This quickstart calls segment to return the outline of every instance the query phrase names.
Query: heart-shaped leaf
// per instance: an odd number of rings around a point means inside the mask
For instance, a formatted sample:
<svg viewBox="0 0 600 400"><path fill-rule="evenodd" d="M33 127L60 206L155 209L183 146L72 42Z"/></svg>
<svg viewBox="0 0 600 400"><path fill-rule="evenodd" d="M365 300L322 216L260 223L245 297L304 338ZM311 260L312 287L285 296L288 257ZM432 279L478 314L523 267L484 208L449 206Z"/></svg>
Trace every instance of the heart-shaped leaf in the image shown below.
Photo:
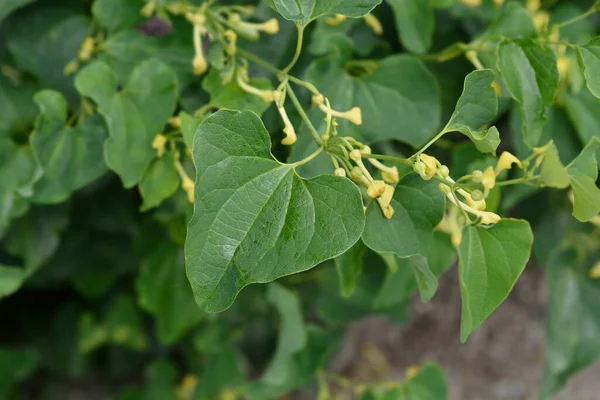
<svg viewBox="0 0 600 400"><path fill-rule="evenodd" d="M208 312L221 311L230 306L239 291L248 284L270 282L280 277L306 270L349 249L359 239L364 227L364 215L361 197L358 189L349 179L324 175L306 181L297 175L293 165L282 164L274 159L270 152L270 136L256 113L222 110L205 119L201 124L194 139L193 156L197 171L195 187L195 212L189 226L185 252L187 272L197 303Z"/></svg>

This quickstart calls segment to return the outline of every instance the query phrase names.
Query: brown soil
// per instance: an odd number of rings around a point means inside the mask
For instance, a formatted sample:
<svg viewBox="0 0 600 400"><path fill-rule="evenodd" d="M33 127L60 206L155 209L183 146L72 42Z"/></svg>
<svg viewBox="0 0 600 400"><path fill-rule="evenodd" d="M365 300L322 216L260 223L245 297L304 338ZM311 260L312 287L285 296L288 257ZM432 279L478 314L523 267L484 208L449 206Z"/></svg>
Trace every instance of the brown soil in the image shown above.
<svg viewBox="0 0 600 400"><path fill-rule="evenodd" d="M460 296L455 267L441 278L438 294L427 304L423 304L416 298L411 306L410 319L406 326L395 325L381 318L370 318L359 321L348 329L343 345L331 366L332 371L361 380L402 379L408 366L431 361L438 363L444 370L448 378L452 400L535 400L543 373L544 353L544 317L547 295L545 275L542 269L532 267L527 269L508 298L484 324L473 333L465 344L460 343L459 337L460 323ZM556 400L594 400L600 398L600 362L573 378Z"/></svg>

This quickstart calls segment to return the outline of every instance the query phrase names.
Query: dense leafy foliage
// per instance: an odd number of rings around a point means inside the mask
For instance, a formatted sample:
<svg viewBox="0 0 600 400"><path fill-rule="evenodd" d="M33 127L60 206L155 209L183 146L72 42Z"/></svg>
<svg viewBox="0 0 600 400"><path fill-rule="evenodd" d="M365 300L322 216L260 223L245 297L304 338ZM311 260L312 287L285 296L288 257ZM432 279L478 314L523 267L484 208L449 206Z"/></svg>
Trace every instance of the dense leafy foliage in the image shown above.
<svg viewBox="0 0 600 400"><path fill-rule="evenodd" d="M456 274L462 301L460 338L464 342L504 302L526 267L546 269L549 289L545 375L540 393L551 397L573 375L600 357L600 189L597 184L600 149L600 1L404 0L274 0L244 2L209 0L5 0L0 3L0 304L5 329L0 332L0 398L65 399L74 381L102 385L100 394L119 399L274 399L296 391L323 400L344 394L361 399L443 400L450 393L443 371L432 363L410 368L402 381L362 382L327 372L346 325L373 313L400 324L407 321L408 305L416 295L425 303L435 295L441 273Z"/></svg>

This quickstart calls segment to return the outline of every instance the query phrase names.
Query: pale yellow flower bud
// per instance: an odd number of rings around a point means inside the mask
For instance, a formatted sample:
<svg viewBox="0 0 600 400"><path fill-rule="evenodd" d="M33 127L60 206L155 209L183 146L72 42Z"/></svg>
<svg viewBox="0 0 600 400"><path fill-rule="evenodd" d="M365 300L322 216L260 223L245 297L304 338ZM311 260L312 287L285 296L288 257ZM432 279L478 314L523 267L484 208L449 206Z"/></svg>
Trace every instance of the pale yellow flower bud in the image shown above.
<svg viewBox="0 0 600 400"><path fill-rule="evenodd" d="M344 15L340 14L335 14L335 16L333 17L326 17L325 20L326 23L331 26L335 26L340 24L346 20L348 18Z"/></svg>
<svg viewBox="0 0 600 400"><path fill-rule="evenodd" d="M475 200L470 196L466 196L465 198L469 206L477 210L484 210L486 207L486 203L485 199Z"/></svg>
<svg viewBox="0 0 600 400"><path fill-rule="evenodd" d="M192 61L194 75L201 75L205 73L207 69L208 66L206 61L202 54L196 54L193 59L193 63Z"/></svg>
<svg viewBox="0 0 600 400"><path fill-rule="evenodd" d="M385 189L385 182L381 180L373 180L369 185L367 189L367 194L372 198L376 198L380 196L384 193Z"/></svg>
<svg viewBox="0 0 600 400"><path fill-rule="evenodd" d="M549 23L550 17L549 13L548 13L544 11L538 11L540 12L536 13L533 19L536 30L540 33L544 32Z"/></svg>
<svg viewBox="0 0 600 400"><path fill-rule="evenodd" d="M285 145L290 145L296 142L297 138L294 127L291 123L283 106L279 107L278 106L278 110L282 119L284 123L284 127L283 131L287 136L280 142Z"/></svg>
<svg viewBox="0 0 600 400"><path fill-rule="evenodd" d="M165 146L167 142L167 138L163 135L161 134L157 134L154 139L151 147L157 151L157 155L160 157L164 154L165 150Z"/></svg>
<svg viewBox="0 0 600 400"><path fill-rule="evenodd" d="M526 7L528 11L532 13L536 12L540 9L541 5L541 0L526 0Z"/></svg>
<svg viewBox="0 0 600 400"><path fill-rule="evenodd" d="M180 129L181 127L181 118L178 116L173 116L168 119L168 121L169 125L174 128L176 129Z"/></svg>
<svg viewBox="0 0 600 400"><path fill-rule="evenodd" d="M506 170L510 170L513 164L517 164L519 168L522 168L523 166L521 162L517 157L510 153L505 150L500 156L497 162L497 167L496 165L495 173L497 174L501 171Z"/></svg>
<svg viewBox="0 0 600 400"><path fill-rule="evenodd" d="M375 34L379 36L383 34L383 28L381 23L377 17L369 13L370 14L367 14L363 17L367 26L368 26L372 29Z"/></svg>
<svg viewBox="0 0 600 400"><path fill-rule="evenodd" d="M426 179L429 179L434 176L437 170L438 166L438 162L436 158L428 155L426 154L420 154L419 158L425 165L424 173L428 178Z"/></svg>
<svg viewBox="0 0 600 400"><path fill-rule="evenodd" d="M438 187L440 191L446 195L450 195L451 191L451 189L448 185L441 183L439 183Z"/></svg>
<svg viewBox="0 0 600 400"><path fill-rule="evenodd" d="M446 165L442 165L440 169L438 171L439 175L443 178L445 178L449 176L449 169Z"/></svg>
<svg viewBox="0 0 600 400"><path fill-rule="evenodd" d="M471 178L474 183L480 183L483 175L482 171L478 170L474 170L471 175Z"/></svg>
<svg viewBox="0 0 600 400"><path fill-rule="evenodd" d="M385 188L383 193L380 197L379 202L380 206L386 207L390 204L394 194L395 190L394 186L388 185L386 183Z"/></svg>
<svg viewBox="0 0 600 400"><path fill-rule="evenodd" d="M382 171L381 175L383 179L387 182L392 183L398 183L400 179L398 170L396 166L390 168L386 171Z"/></svg>
<svg viewBox="0 0 600 400"><path fill-rule="evenodd" d="M82 61L88 61L90 60L94 50L95 44L95 39L91 37L86 37L83 42L78 53L78 59Z"/></svg>
<svg viewBox="0 0 600 400"><path fill-rule="evenodd" d="M458 248L462 242L462 230L458 230L451 233L451 242L454 248Z"/></svg>
<svg viewBox="0 0 600 400"><path fill-rule="evenodd" d="M496 183L496 175L493 168L490 165L483 173L481 179L481 184L487 189L493 189Z"/></svg>
<svg viewBox="0 0 600 400"><path fill-rule="evenodd" d="M471 192L471 198L476 201L482 200L485 198L483 193L479 190L476 189Z"/></svg>
<svg viewBox="0 0 600 400"><path fill-rule="evenodd" d="M503 6L504 2L504 0L493 0L494 6L497 8L499 8Z"/></svg>
<svg viewBox="0 0 600 400"><path fill-rule="evenodd" d="M482 0L460 0L461 3L469 7L478 7L482 5Z"/></svg>
<svg viewBox="0 0 600 400"><path fill-rule="evenodd" d="M153 15L156 9L156 0L149 0L144 6L141 10L140 13L147 18Z"/></svg>
<svg viewBox="0 0 600 400"><path fill-rule="evenodd" d="M358 149L353 149L349 154L350 159L357 163L362 163L362 154L360 150Z"/></svg>
<svg viewBox="0 0 600 400"><path fill-rule="evenodd" d="M346 172L344 168L336 168L334 171L334 175L340 177L346 177Z"/></svg>
<svg viewBox="0 0 600 400"><path fill-rule="evenodd" d="M559 56L557 60L557 67L559 74L560 78L563 79L566 77L569 69L569 61L568 57L564 56Z"/></svg>
<svg viewBox="0 0 600 400"><path fill-rule="evenodd" d="M599 261L594 264L594 265L589 271L588 276L592 279L600 279L600 261Z"/></svg>
<svg viewBox="0 0 600 400"><path fill-rule="evenodd" d="M500 221L501 217L498 215L494 213L490 212L482 212L478 214L477 215L481 218L480 223L485 225L494 224Z"/></svg>
<svg viewBox="0 0 600 400"><path fill-rule="evenodd" d="M279 23L277 19L275 18L271 18L263 23L255 25L259 31L266 32L264 33L270 34L274 34L279 32Z"/></svg>

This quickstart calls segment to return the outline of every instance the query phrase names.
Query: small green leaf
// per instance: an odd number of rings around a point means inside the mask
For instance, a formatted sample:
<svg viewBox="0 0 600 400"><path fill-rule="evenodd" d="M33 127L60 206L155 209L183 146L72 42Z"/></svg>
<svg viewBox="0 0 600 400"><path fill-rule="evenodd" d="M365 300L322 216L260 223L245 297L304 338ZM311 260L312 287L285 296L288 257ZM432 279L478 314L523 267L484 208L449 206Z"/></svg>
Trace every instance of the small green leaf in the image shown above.
<svg viewBox="0 0 600 400"><path fill-rule="evenodd" d="M588 87L591 93L598 98L600 98L600 38L596 38L584 46L577 46L578 59L582 67L584 75L586 79Z"/></svg>
<svg viewBox="0 0 600 400"><path fill-rule="evenodd" d="M578 136L582 144L585 145L594 137L600 138L600 130L597 128L600 127L600 101L590 93L588 89L584 87L577 95L565 93L565 107L569 118L575 127Z"/></svg>
<svg viewBox="0 0 600 400"><path fill-rule="evenodd" d="M290 290L276 283L270 283L267 289L267 301L276 307L281 319L277 345L275 352L268 366L260 379L261 383L274 386L280 385L289 380L293 377L294 369L294 363L293 356L300 351L305 348L307 341L307 334L303 319L301 304L299 298Z"/></svg>
<svg viewBox="0 0 600 400"><path fill-rule="evenodd" d="M455 110L449 121L444 129L445 132L456 131L461 132L467 136L472 140L479 151L495 154L500 141L499 132L494 126L488 129L483 126L487 125L496 117L498 109L498 102L496 94L492 84L494 81L494 74L491 69L472 71L465 79L463 92L457 103Z"/></svg>
<svg viewBox="0 0 600 400"><path fill-rule="evenodd" d="M363 258L367 249L362 241L358 241L354 246L344 253L334 259L335 264L340 283L340 291L343 297L350 297L353 293L355 289L356 281L362 270L363 264Z"/></svg>
<svg viewBox="0 0 600 400"><path fill-rule="evenodd" d="M161 157L155 158L146 171L139 184L139 188L143 201L140 211L146 211L159 205L166 199L172 196L176 191L179 186L180 180L175 165L175 154L172 152L167 152Z"/></svg>
<svg viewBox="0 0 600 400"><path fill-rule="evenodd" d="M10 390L13 384L20 383L31 376L37 368L41 357L36 349L32 348L9 346L11 347L0 348L0 397L5 398L10 398Z"/></svg>
<svg viewBox="0 0 600 400"><path fill-rule="evenodd" d="M46 90L36 93L34 98L40 109L40 115L30 141L35 156L43 171L41 178L36 183L34 189L35 193L33 200L39 203L58 203L67 199L73 191L88 184L106 172L102 151L102 147L107 134L105 124L98 115L88 117L75 128L66 125L67 111L67 102L59 92Z"/></svg>
<svg viewBox="0 0 600 400"><path fill-rule="evenodd" d="M193 149L193 139L197 129L202 119L195 118L195 117L183 111L179 115L181 122L181 130L183 137L185 143L188 148Z"/></svg>
<svg viewBox="0 0 600 400"><path fill-rule="evenodd" d="M394 208L394 213L391 219L386 219L376 201L371 201L367 208L366 215L366 223L362 238L364 243L374 251L382 253L393 253L400 257L406 257L419 254L424 255L428 249L434 227L442 220L445 204L445 197L438 188L438 182L425 181L415 174L411 174L402 178L397 186L390 204Z"/></svg>
<svg viewBox="0 0 600 400"><path fill-rule="evenodd" d="M438 285L437 278L430 269L428 265L427 260L423 255L415 255L407 258L407 260L414 274L419 290L421 301L426 302L431 299L437 290Z"/></svg>
<svg viewBox="0 0 600 400"><path fill-rule="evenodd" d="M435 17L433 8L428 0L386 0L393 10L400 42L411 52L421 54L426 54L432 44L435 28Z"/></svg>
<svg viewBox="0 0 600 400"><path fill-rule="evenodd" d="M4 297L8 296L15 292L20 288L26 277L24 269L16 266L6 266L0 264L0 300Z"/></svg>
<svg viewBox="0 0 600 400"><path fill-rule="evenodd" d="M292 166L275 161L270 153L270 136L255 113L223 110L210 116L201 123L194 140L193 158L197 169L195 188L195 211L189 227L186 243L186 269L197 303L207 311L221 311L230 306L239 291L248 284L257 282L265 283L286 275L303 271L347 251L359 238L364 226L364 215L360 193L356 186L349 179L332 176L320 176L306 181L299 177Z"/></svg>
<svg viewBox="0 0 600 400"><path fill-rule="evenodd" d="M143 0L95 0L92 6L92 15L97 23L107 29L109 33L132 27L144 20L140 12L145 4Z"/></svg>
<svg viewBox="0 0 600 400"><path fill-rule="evenodd" d="M408 379L400 390L408 397L400 397L400 399L421 400L447 400L449 395L448 392L448 385L443 371L436 365L431 363L427 363L421 367L416 375Z"/></svg>
<svg viewBox="0 0 600 400"><path fill-rule="evenodd" d="M574 204L573 215L579 220L583 222L587 221L596 216L600 211L600 188L596 187L596 182L598 175L598 164L596 160L596 152L600 145L600 139L594 136L582 151L566 168L567 173L571 181L574 197Z"/></svg>
<svg viewBox="0 0 600 400"><path fill-rule="evenodd" d="M284 18L296 22L299 26L304 26L321 15L333 12L356 18L364 16L368 13L382 1L380 0L268 0L267 4L280 13Z"/></svg>
<svg viewBox="0 0 600 400"><path fill-rule="evenodd" d="M136 281L136 289L140 306L154 316L156 320L158 336L163 344L173 344L185 333L198 323L202 319L204 314L198 308L194 300L190 285L185 274L184 256L181 248L167 239L161 238L154 243L148 243L142 259L140 271Z"/></svg>
<svg viewBox="0 0 600 400"><path fill-rule="evenodd" d="M498 59L498 69L500 70L507 88L514 100L518 103L520 111L523 140L527 146L532 147L537 145L542 135L548 112L553 103L555 94L557 90L559 76L556 64L556 56L553 50L547 46L540 45L532 41L513 41L505 40L499 46L497 51Z"/></svg>
<svg viewBox="0 0 600 400"><path fill-rule="evenodd" d="M95 62L85 67L76 77L75 84L81 94L92 98L98 105L98 110L105 118L108 126L109 136L104 145L104 153L106 164L121 177L124 186L128 188L138 183L155 154L151 144L156 134L162 131L164 124L174 111L178 92L177 78L174 73L167 65L155 59L151 59L140 64L133 70L123 91L117 91L117 80L110 68L105 63Z"/></svg>
<svg viewBox="0 0 600 400"><path fill-rule="evenodd" d="M553 143L547 150L544 156L543 163L541 168L539 180L545 185L551 187L563 189L570 185L570 179L565 168L560 159L558 150Z"/></svg>
<svg viewBox="0 0 600 400"><path fill-rule="evenodd" d="M132 299L125 294L121 294L113 301L107 313L105 320L106 327L111 342L115 344L126 346L134 350L143 351L147 346L147 340L142 327L142 322L139 314Z"/></svg>
<svg viewBox="0 0 600 400"><path fill-rule="evenodd" d="M588 270L598 258L598 252L583 258L573 247L559 251L551 257L547 269L548 284L550 297L546 322L546 363L542 389L542 398L546 398L558 391L568 378L595 361L600 354L600 315L598 305L600 305L600 281L588 279Z"/></svg>
<svg viewBox="0 0 600 400"><path fill-rule="evenodd" d="M221 76L217 70L212 68L202 82L203 87L211 96L211 104L217 108L226 108L244 111L252 111L258 114L259 116L267 110L271 104L266 102L257 96L246 92L241 88L235 80L225 85L223 85ZM273 90L271 83L267 78L254 78L249 80L249 84L259 89L266 90Z"/></svg>
<svg viewBox="0 0 600 400"><path fill-rule="evenodd" d="M525 267L530 255L533 238L529 224L523 220L514 220L504 219L490 228L479 226L468 226L463 231L463 238L458 250L459 256L459 274L462 302L461 325L461 341L465 341L470 334L476 328L506 299Z"/></svg>

